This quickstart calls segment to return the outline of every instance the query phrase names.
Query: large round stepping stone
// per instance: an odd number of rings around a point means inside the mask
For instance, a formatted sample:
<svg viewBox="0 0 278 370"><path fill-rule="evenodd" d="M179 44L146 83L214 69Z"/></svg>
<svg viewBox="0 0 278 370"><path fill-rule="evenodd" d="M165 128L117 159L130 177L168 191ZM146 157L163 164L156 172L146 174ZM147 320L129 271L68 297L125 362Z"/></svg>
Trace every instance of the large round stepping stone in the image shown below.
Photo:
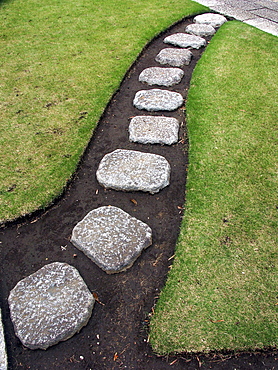
<svg viewBox="0 0 278 370"><path fill-rule="evenodd" d="M196 24L191 24L186 27L185 31L190 34L196 35L201 37L214 35L216 31L214 27L208 24L200 24L194 23Z"/></svg>
<svg viewBox="0 0 278 370"><path fill-rule="evenodd" d="M131 216L119 208L112 206L104 206L91 211L74 228L72 234L71 241L77 248L81 250L94 262L107 273L115 273L123 271L132 266L132 265L144 249L152 244L152 230L148 225L137 219Z"/></svg>
<svg viewBox="0 0 278 370"><path fill-rule="evenodd" d="M141 110L154 111L171 111L175 110L183 105L183 99L182 95L178 93L165 90L157 89L151 89L149 90L141 90L136 93L133 103L136 108Z"/></svg>
<svg viewBox="0 0 278 370"><path fill-rule="evenodd" d="M146 144L161 144L172 145L178 141L179 123L177 119L171 117L157 116L137 116L132 118L129 127L129 140L135 142Z"/></svg>
<svg viewBox="0 0 278 370"><path fill-rule="evenodd" d="M164 39L164 43L166 43L170 44L184 48L190 47L196 49L198 49L206 45L206 40L198 36L184 33L177 33L167 37Z"/></svg>
<svg viewBox="0 0 278 370"><path fill-rule="evenodd" d="M86 325L91 315L94 303L94 298L76 269L65 263L55 262L45 266L33 274L18 282L16 286L11 290L8 300L10 308L11 317L16 334L23 344L25 346L31 349L46 349L50 346L54 345L71 337L83 327Z"/></svg>
<svg viewBox="0 0 278 370"><path fill-rule="evenodd" d="M154 67L150 67L145 69L141 72L139 76L139 80L140 82L144 82L150 85L159 85L168 87L169 86L180 83L181 80L184 75L184 73L182 69L178 68L170 68Z"/></svg>
<svg viewBox="0 0 278 370"><path fill-rule="evenodd" d="M155 193L168 185L170 180L170 166L167 160L163 157L159 155L148 153L144 153L137 151L118 149L110 153L105 155L101 161L98 169L96 173L96 177L100 184L106 188L111 188L116 190L129 191L141 191Z"/></svg>
<svg viewBox="0 0 278 370"><path fill-rule="evenodd" d="M4 335L3 327L2 323L1 310L0 308L0 370L7 370L7 358L5 342Z"/></svg>
<svg viewBox="0 0 278 370"><path fill-rule="evenodd" d="M211 25L213 27L219 27L228 20L223 16L223 15L211 13L206 13L204 14L199 15L195 17L194 17L193 21L196 23L203 24Z"/></svg>
<svg viewBox="0 0 278 370"><path fill-rule="evenodd" d="M187 49L169 48L163 48L156 57L155 59L158 63L163 64L167 64L176 67L181 67L185 65L189 65L190 61L191 61L192 55L191 51Z"/></svg>

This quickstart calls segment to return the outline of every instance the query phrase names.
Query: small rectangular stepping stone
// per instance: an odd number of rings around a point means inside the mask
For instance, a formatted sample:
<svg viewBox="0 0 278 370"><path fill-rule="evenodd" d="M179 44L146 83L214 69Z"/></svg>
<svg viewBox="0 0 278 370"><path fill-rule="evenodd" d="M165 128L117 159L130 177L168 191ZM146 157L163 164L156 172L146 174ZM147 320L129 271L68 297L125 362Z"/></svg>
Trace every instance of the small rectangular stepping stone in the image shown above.
<svg viewBox="0 0 278 370"><path fill-rule="evenodd" d="M159 85L168 87L169 86L180 83L181 80L184 75L184 71L179 68L171 68L153 67L152 67L144 69L139 76L139 80L140 82L144 82L150 85Z"/></svg>
<svg viewBox="0 0 278 370"><path fill-rule="evenodd" d="M143 250L152 244L152 230L148 225L130 215L119 208L112 206L103 206L89 212L74 228L72 234L71 241L76 247L82 251L95 263L108 274L121 272L132 266L134 262L139 256Z"/></svg>
<svg viewBox="0 0 278 370"><path fill-rule="evenodd" d="M190 47L196 49L198 49L206 45L206 40L198 36L184 33L177 33L167 37L164 39L164 43L166 43L170 44L184 48Z"/></svg>
<svg viewBox="0 0 278 370"><path fill-rule="evenodd" d="M0 370L7 370L7 360L6 347L5 343L3 327L2 321L1 308L0 311Z"/></svg>
<svg viewBox="0 0 278 370"><path fill-rule="evenodd" d="M178 141L179 123L177 119L171 117L157 116L137 116L132 118L129 127L129 140L134 142L138 142L144 144L161 144L172 145Z"/></svg>
<svg viewBox="0 0 278 370"><path fill-rule="evenodd" d="M187 33L202 37L214 35L216 31L215 28L210 25L206 24L200 24L194 23L196 24L191 24L187 26L185 30Z"/></svg>
<svg viewBox="0 0 278 370"><path fill-rule="evenodd" d="M171 111L175 110L183 105L183 99L182 95L178 93L165 90L157 89L152 89L150 90L141 90L136 93L133 103L136 108L141 110L154 111Z"/></svg>
<svg viewBox="0 0 278 370"><path fill-rule="evenodd" d="M71 337L85 326L90 318L95 300L79 273L75 268L65 263L54 262L43 267L36 272L20 281L16 285L11 291L8 299L11 317L17 337L20 339L23 345L31 349L46 349L50 346L54 345Z"/></svg>
<svg viewBox="0 0 278 370"><path fill-rule="evenodd" d="M110 153L105 155L99 165L96 176L99 183L106 188L125 191L141 191L153 193L156 193L163 188L169 185L170 177L170 166L167 160L162 156L154 154L122 149L118 149Z"/></svg>
<svg viewBox="0 0 278 370"><path fill-rule="evenodd" d="M155 59L158 63L163 64L167 64L176 67L181 67L185 65L189 65L190 62L192 57L192 53L191 51L187 49L169 48L163 48L156 57Z"/></svg>
<svg viewBox="0 0 278 370"><path fill-rule="evenodd" d="M228 20L222 15L213 13L204 13L206 14L196 15L198 16L194 17L193 22L200 24L205 24L210 25L215 28L215 27L219 27Z"/></svg>

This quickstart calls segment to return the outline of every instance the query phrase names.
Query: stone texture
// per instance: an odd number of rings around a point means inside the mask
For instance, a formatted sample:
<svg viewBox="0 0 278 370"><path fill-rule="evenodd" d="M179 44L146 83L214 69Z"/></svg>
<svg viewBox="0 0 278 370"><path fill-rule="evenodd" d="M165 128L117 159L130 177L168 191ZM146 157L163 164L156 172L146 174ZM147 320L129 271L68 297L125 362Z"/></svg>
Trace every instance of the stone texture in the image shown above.
<svg viewBox="0 0 278 370"><path fill-rule="evenodd" d="M185 65L189 65L190 61L191 61L192 55L191 51L187 49L169 48L163 48L156 57L155 60L159 63L164 65L165 64L176 67L181 67Z"/></svg>
<svg viewBox="0 0 278 370"><path fill-rule="evenodd" d="M270 9L266 9L260 9L254 10L250 13L252 13L257 16L267 19L271 21L278 22L278 12Z"/></svg>
<svg viewBox="0 0 278 370"><path fill-rule="evenodd" d="M129 126L129 137L130 141L137 142L145 144L161 144L172 145L178 141L179 123L177 119L171 117L157 116L137 116L132 118Z"/></svg>
<svg viewBox="0 0 278 370"><path fill-rule="evenodd" d="M196 49L198 49L206 45L206 40L200 37L195 35L191 35L184 33L177 33L167 37L164 39L164 43L166 43L185 48L190 47Z"/></svg>
<svg viewBox="0 0 278 370"><path fill-rule="evenodd" d="M140 82L144 82L150 85L159 85L168 87L179 83L184 75L184 71L179 68L170 68L154 67L150 67L145 69L141 72L139 76L139 80Z"/></svg>
<svg viewBox="0 0 278 370"><path fill-rule="evenodd" d="M261 5L262 7L266 7L266 8L278 11L278 1L276 0L256 0L255 3Z"/></svg>
<svg viewBox="0 0 278 370"><path fill-rule="evenodd" d="M165 90L157 89L152 89L150 90L141 90L136 93L133 103L136 108L141 110L154 111L171 111L175 110L183 105L183 99L182 95L178 93Z"/></svg>
<svg viewBox="0 0 278 370"><path fill-rule="evenodd" d="M0 370L7 370L7 358L5 342L4 335L3 327L2 323L1 310L0 308Z"/></svg>
<svg viewBox="0 0 278 370"><path fill-rule="evenodd" d="M258 19L248 20L243 22L246 23L259 29L265 32L267 32L273 35L278 36L278 24L274 22L269 21L265 19L261 19L257 18Z"/></svg>
<svg viewBox="0 0 278 370"><path fill-rule="evenodd" d="M198 0L197 2L204 5L209 7L213 10L220 13L234 18L240 20L261 30L268 33L278 36L278 23L276 22L265 19L266 13L263 12L256 15L252 11L256 9L274 10L278 11L278 1L264 0L258 0L252 1L240 0Z"/></svg>
<svg viewBox="0 0 278 370"><path fill-rule="evenodd" d="M72 234L71 241L77 248L81 250L94 262L107 273L115 273L123 271L132 266L132 265L144 249L152 244L152 231L150 227L141 221L131 216L119 208L112 206L103 206L88 213L74 228Z"/></svg>
<svg viewBox="0 0 278 370"><path fill-rule="evenodd" d="M170 166L167 160L162 156L149 153L144 153L137 151L118 149L110 153L105 155L99 165L96 175L100 184L106 188L111 188L116 190L129 191L141 191L155 193L168 185L169 185L170 175Z"/></svg>
<svg viewBox="0 0 278 370"><path fill-rule="evenodd" d="M217 12L234 18L238 20L242 21L255 18L256 16L250 12L239 9L238 8L226 5L219 5L211 7L212 10L217 11Z"/></svg>
<svg viewBox="0 0 278 370"><path fill-rule="evenodd" d="M198 0L197 2L208 7L210 7L219 3L219 0Z"/></svg>
<svg viewBox="0 0 278 370"><path fill-rule="evenodd" d="M262 8L262 6L253 1L243 0L225 0L225 5L226 5L238 8L238 9L247 11L257 9Z"/></svg>
<svg viewBox="0 0 278 370"><path fill-rule="evenodd" d="M202 37L206 36L210 36L214 34L215 34L216 31L215 28L210 25L204 24L200 24L194 23L196 24L191 24L186 27L185 31L190 34L194 34L194 35Z"/></svg>
<svg viewBox="0 0 278 370"><path fill-rule="evenodd" d="M23 344L25 346L31 349L45 349L59 342L70 338L84 326L86 325L91 315L94 303L94 299L83 280L75 268L65 263L54 262L41 268L40 270L18 282L16 286L12 289L8 298L11 316L16 334Z"/></svg>
<svg viewBox="0 0 278 370"><path fill-rule="evenodd" d="M212 25L210 26L214 27L219 27L228 20L222 15L211 13L204 13L206 14L197 15L194 19L193 21L196 23Z"/></svg>

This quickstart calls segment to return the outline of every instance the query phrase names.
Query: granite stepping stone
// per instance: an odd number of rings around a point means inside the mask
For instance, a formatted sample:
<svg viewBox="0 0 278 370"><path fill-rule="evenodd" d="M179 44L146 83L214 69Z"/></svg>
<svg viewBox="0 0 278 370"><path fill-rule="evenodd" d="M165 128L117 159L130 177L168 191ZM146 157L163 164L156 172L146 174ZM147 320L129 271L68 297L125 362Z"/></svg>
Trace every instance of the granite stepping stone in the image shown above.
<svg viewBox="0 0 278 370"><path fill-rule="evenodd" d="M169 48L163 48L156 57L155 59L158 63L163 64L167 64L174 67L181 67L185 65L189 65L190 61L191 61L192 55L191 51L187 49Z"/></svg>
<svg viewBox="0 0 278 370"><path fill-rule="evenodd" d="M201 24L205 24L210 25L215 28L215 27L219 27L228 20L223 16L223 15L211 13L206 13L204 14L198 15L192 20L196 23Z"/></svg>
<svg viewBox="0 0 278 370"><path fill-rule="evenodd" d="M7 370L7 358L5 342L4 335L3 327L2 323L1 308L0 311L0 370Z"/></svg>
<svg viewBox="0 0 278 370"><path fill-rule="evenodd" d="M148 225L130 215L119 208L112 206L103 206L88 213L74 228L72 234L71 241L76 247L82 251L95 263L108 274L117 273L125 270L132 266L134 262L139 256L143 250L152 244L152 230Z"/></svg>
<svg viewBox="0 0 278 370"><path fill-rule="evenodd" d="M140 82L144 82L150 85L159 85L168 87L179 83L184 75L184 73L182 69L178 68L171 68L153 67L152 67L144 69L139 76L139 80Z"/></svg>
<svg viewBox="0 0 278 370"><path fill-rule="evenodd" d="M177 119L171 117L157 116L136 116L131 119L129 127L129 140L133 142L138 142L144 144L161 144L172 145L178 141L179 123Z"/></svg>
<svg viewBox="0 0 278 370"><path fill-rule="evenodd" d="M201 37L214 35L216 31L214 27L208 24L204 24L194 23L196 24L191 24L186 27L185 32Z"/></svg>
<svg viewBox="0 0 278 370"><path fill-rule="evenodd" d="M190 47L196 49L198 49L206 45L206 40L198 36L184 33L177 33L167 37L164 39L164 43L170 44L184 48Z"/></svg>
<svg viewBox="0 0 278 370"><path fill-rule="evenodd" d="M8 299L12 321L17 336L25 346L31 349L46 349L50 346L54 345L71 337L83 327L86 325L91 315L94 303L94 298L76 269L65 263L54 262L43 267L36 272L20 281L16 285L11 291Z"/></svg>
<svg viewBox="0 0 278 370"><path fill-rule="evenodd" d="M122 149L118 149L110 153L106 154L100 162L96 175L98 182L106 188L125 191L137 191L150 192L151 194L159 192L163 188L169 185L170 179L170 166L167 160L162 156L154 154Z"/></svg>
<svg viewBox="0 0 278 370"><path fill-rule="evenodd" d="M171 111L175 110L183 105L183 99L182 95L178 93L165 90L157 89L151 89L149 90L141 90L136 93L133 102L134 105L137 109L151 111Z"/></svg>

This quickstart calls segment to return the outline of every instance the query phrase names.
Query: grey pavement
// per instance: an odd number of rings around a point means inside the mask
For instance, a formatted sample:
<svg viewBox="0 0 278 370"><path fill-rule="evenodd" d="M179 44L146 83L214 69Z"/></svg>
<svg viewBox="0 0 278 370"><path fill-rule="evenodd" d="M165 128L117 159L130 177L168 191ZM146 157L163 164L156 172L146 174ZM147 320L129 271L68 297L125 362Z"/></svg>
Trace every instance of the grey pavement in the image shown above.
<svg viewBox="0 0 278 370"><path fill-rule="evenodd" d="M208 6L212 10L221 14L234 18L257 28L273 35L278 36L278 0L209 0L194 0L203 5Z"/></svg>

